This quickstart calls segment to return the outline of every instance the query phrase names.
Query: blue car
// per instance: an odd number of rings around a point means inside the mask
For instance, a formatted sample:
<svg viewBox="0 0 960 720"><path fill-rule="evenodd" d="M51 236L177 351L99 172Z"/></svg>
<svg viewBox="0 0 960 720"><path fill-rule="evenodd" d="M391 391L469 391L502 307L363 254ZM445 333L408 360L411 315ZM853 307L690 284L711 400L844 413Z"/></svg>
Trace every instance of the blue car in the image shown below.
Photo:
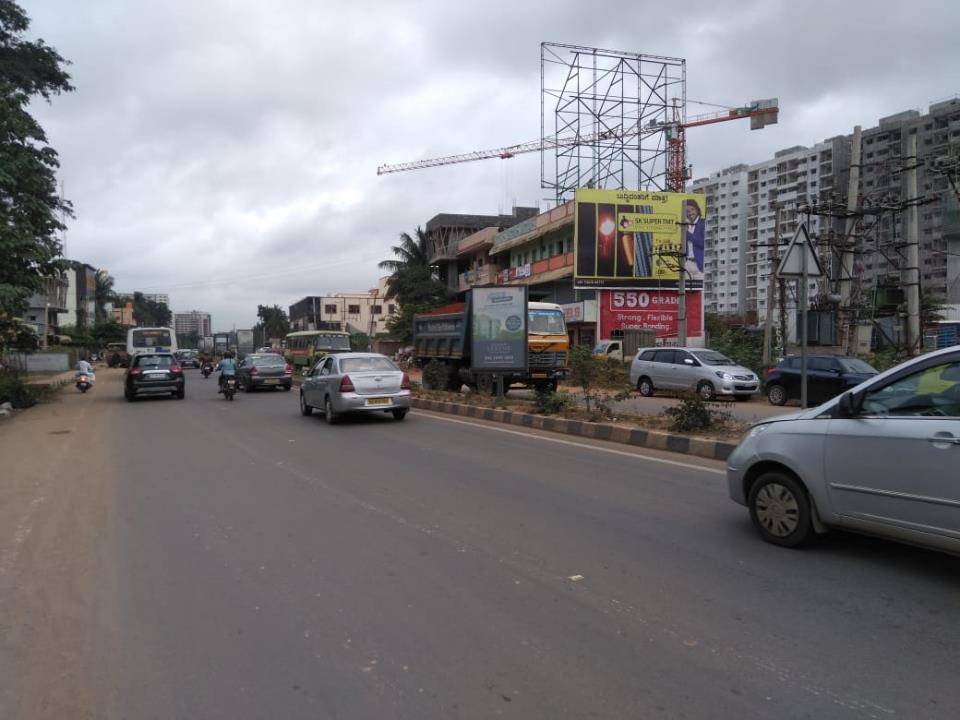
<svg viewBox="0 0 960 720"><path fill-rule="evenodd" d="M855 357L821 354L811 354L807 356L808 382L808 399L810 404L821 404L877 375L878 371L863 360ZM769 401L772 405L783 406L787 401L800 399L801 360L799 356L788 356L766 374L765 391Z"/></svg>

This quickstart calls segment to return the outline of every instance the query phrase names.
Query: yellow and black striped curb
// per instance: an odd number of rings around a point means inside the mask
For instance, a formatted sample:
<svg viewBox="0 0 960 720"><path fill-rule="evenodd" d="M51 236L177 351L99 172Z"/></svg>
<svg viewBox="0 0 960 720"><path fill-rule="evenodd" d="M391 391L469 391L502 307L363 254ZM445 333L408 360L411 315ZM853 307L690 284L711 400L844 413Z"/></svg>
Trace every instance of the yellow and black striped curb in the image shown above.
<svg viewBox="0 0 960 720"><path fill-rule="evenodd" d="M737 444L722 441L653 430L547 416L413 397L412 402L413 407L433 411L572 435L588 438L693 455L710 459L726 460Z"/></svg>

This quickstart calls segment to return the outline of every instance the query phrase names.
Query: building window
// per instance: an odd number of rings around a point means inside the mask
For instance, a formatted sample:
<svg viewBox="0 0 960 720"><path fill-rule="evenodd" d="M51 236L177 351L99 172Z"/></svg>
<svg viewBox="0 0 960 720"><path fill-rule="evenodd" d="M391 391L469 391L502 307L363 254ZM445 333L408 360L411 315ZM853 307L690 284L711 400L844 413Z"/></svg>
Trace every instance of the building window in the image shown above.
<svg viewBox="0 0 960 720"><path fill-rule="evenodd" d="M390 314L394 314L396 310L395 305L391 303L391 304L388 305L388 313Z"/></svg>
<svg viewBox="0 0 960 720"><path fill-rule="evenodd" d="M360 315L360 305L352 304L348 306L348 314L355 315Z"/></svg>
<svg viewBox="0 0 960 720"><path fill-rule="evenodd" d="M372 305L371 310L371 314L374 315L378 315L382 314L382 306L380 305Z"/></svg>
<svg viewBox="0 0 960 720"><path fill-rule="evenodd" d="M338 310L337 305L333 304L324 304L324 313L328 315L335 315Z"/></svg>

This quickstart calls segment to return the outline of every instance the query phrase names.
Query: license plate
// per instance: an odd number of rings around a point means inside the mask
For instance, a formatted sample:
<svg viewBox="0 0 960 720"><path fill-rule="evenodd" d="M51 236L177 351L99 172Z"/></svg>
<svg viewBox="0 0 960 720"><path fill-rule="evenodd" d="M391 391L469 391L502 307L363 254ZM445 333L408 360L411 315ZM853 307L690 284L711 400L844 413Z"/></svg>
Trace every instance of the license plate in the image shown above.
<svg viewBox="0 0 960 720"><path fill-rule="evenodd" d="M266 379L262 382L267 385L274 385L279 383L279 379Z"/></svg>
<svg viewBox="0 0 960 720"><path fill-rule="evenodd" d="M389 406L391 402L390 398L370 398L366 400L366 406Z"/></svg>

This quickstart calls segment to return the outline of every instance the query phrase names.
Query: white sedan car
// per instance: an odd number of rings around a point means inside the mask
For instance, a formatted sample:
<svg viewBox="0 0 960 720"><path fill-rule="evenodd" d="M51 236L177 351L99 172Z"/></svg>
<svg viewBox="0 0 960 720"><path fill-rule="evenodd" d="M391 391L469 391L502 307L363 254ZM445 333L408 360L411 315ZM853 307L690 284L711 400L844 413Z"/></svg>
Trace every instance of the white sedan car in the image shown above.
<svg viewBox="0 0 960 720"><path fill-rule="evenodd" d="M386 356L372 353L337 353L324 356L307 372L300 389L300 410L303 415L310 415L314 409L322 410L328 423L333 424L345 413L377 412L390 413L397 420L403 420L410 408L412 387L408 376Z"/></svg>

